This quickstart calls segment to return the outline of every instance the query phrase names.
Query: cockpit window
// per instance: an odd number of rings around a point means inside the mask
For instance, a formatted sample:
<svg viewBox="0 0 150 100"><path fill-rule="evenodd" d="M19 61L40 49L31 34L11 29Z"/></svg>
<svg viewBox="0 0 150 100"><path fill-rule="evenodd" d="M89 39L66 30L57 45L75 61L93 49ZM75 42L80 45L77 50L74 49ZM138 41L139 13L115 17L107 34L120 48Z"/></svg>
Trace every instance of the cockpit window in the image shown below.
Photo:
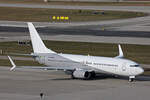
<svg viewBox="0 0 150 100"><path fill-rule="evenodd" d="M130 65L130 67L139 67L139 65Z"/></svg>

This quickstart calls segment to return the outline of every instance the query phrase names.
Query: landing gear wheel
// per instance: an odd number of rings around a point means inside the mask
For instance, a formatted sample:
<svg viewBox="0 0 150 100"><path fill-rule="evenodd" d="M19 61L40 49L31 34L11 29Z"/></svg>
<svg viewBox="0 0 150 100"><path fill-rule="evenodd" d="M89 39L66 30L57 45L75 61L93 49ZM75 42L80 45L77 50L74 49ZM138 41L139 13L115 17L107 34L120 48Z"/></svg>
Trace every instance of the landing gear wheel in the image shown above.
<svg viewBox="0 0 150 100"><path fill-rule="evenodd" d="M75 79L74 74L73 76L73 71L71 74L71 79Z"/></svg>
<svg viewBox="0 0 150 100"><path fill-rule="evenodd" d="M129 82L133 82L135 78L135 76L129 76Z"/></svg>
<svg viewBox="0 0 150 100"><path fill-rule="evenodd" d="M93 70L91 73L91 79L94 79L96 76L96 74Z"/></svg>
<svg viewBox="0 0 150 100"><path fill-rule="evenodd" d="M129 82L133 82L134 80L134 78L129 78Z"/></svg>

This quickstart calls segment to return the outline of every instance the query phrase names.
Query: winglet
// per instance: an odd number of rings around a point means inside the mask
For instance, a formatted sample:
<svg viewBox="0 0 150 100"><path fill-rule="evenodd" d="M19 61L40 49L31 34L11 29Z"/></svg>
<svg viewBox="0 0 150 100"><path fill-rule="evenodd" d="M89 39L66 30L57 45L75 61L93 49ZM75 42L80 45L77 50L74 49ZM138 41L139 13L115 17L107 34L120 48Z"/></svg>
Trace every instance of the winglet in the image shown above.
<svg viewBox="0 0 150 100"><path fill-rule="evenodd" d="M124 56L120 43L118 46L119 50L119 55L115 58L123 58Z"/></svg>
<svg viewBox="0 0 150 100"><path fill-rule="evenodd" d="M15 63L13 61L9 55L8 57L12 65L12 67L10 69L11 71L15 69L16 67Z"/></svg>
<svg viewBox="0 0 150 100"><path fill-rule="evenodd" d="M119 56L117 56L121 58L124 57L124 55L120 44L118 45L119 51Z"/></svg>

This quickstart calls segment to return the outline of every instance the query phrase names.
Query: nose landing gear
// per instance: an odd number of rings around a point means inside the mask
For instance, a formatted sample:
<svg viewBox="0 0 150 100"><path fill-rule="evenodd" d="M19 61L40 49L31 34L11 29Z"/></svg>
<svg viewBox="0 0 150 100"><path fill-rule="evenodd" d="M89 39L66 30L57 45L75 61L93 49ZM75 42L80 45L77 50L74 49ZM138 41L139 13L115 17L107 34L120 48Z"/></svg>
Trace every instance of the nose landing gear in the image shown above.
<svg viewBox="0 0 150 100"><path fill-rule="evenodd" d="M129 82L133 82L135 78L135 76L129 76Z"/></svg>

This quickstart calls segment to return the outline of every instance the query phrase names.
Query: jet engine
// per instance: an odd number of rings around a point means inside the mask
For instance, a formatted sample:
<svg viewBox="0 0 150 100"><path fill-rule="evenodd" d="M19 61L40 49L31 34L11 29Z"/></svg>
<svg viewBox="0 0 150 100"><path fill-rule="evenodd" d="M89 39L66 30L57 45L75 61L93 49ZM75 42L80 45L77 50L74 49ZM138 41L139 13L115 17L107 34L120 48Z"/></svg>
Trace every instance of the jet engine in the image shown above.
<svg viewBox="0 0 150 100"><path fill-rule="evenodd" d="M95 72L94 71L90 71L89 73L89 71L81 70L75 70L72 74L72 78L77 78L86 79L90 79L95 77Z"/></svg>

